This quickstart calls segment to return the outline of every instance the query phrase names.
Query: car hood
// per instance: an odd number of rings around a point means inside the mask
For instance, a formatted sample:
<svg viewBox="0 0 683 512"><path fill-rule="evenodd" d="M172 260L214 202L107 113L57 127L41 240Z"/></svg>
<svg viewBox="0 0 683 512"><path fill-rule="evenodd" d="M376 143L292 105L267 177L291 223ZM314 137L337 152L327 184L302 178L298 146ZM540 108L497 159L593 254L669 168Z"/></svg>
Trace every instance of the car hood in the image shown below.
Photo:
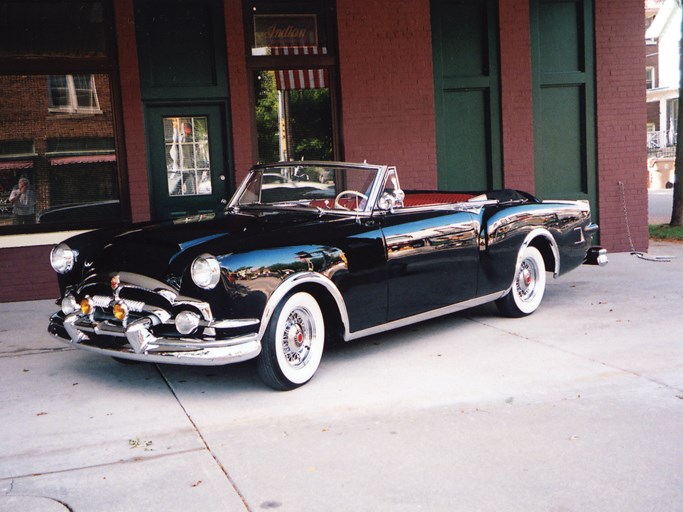
<svg viewBox="0 0 683 512"><path fill-rule="evenodd" d="M194 258L200 254L207 253L217 256L230 253L272 246L279 239L286 239L286 233L319 217L309 212L261 212L250 213L223 212L206 216L188 217L162 223L135 225L125 231L105 237L97 244L99 248L87 261L86 265L91 272L101 273L116 272L133 272L164 281L171 275L179 278Z"/></svg>

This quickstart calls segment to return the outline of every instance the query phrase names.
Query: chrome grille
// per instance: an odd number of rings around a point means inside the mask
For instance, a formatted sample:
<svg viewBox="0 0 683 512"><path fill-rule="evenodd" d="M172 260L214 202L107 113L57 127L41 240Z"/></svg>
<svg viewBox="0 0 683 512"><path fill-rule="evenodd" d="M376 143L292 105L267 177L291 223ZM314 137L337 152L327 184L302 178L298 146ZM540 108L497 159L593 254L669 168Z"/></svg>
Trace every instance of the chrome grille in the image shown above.
<svg viewBox="0 0 683 512"><path fill-rule="evenodd" d="M94 306L100 308L104 309L109 308L113 301L113 297L98 295L96 295L90 298Z"/></svg>

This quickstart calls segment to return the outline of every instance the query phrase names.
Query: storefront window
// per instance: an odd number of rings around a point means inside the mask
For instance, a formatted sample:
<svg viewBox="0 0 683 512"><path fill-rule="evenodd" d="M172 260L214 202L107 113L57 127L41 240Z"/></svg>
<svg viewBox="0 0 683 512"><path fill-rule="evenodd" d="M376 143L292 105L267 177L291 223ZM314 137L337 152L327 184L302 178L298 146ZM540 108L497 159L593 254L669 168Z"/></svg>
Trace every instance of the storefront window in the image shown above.
<svg viewBox="0 0 683 512"><path fill-rule="evenodd" d="M331 113L330 91L326 81L324 70L310 70L306 72L278 71L258 71L254 81L256 88L256 115L259 151L259 159L263 162L297 160L333 160L333 139Z"/></svg>
<svg viewBox="0 0 683 512"><path fill-rule="evenodd" d="M92 75L0 75L0 116L3 120L3 129L0 135L0 227L21 225L25 227L37 224L79 224L120 219L120 212L114 132L113 110L110 102L111 86L108 74Z"/></svg>
<svg viewBox="0 0 683 512"><path fill-rule="evenodd" d="M125 183L117 153L116 134L121 132L115 109L117 65L111 0L0 0L0 120L0 233L26 233L96 226L103 222L121 221L125 214L121 207L120 183Z"/></svg>
<svg viewBox="0 0 683 512"><path fill-rule="evenodd" d="M107 29L104 13L104 2L91 0L74 0L66 1L44 0L0 0L0 57L25 58L35 59L47 57L73 58L92 57L105 57L107 53Z"/></svg>
<svg viewBox="0 0 683 512"><path fill-rule="evenodd" d="M247 58L248 67L252 70L255 103L254 107L258 138L258 155L261 162L297 160L331 160L340 158L338 148L338 131L335 112L337 107L336 82L336 54L334 40L335 26L334 1L292 1L270 2L251 0L245 2L245 11L248 15L248 45L250 52Z"/></svg>

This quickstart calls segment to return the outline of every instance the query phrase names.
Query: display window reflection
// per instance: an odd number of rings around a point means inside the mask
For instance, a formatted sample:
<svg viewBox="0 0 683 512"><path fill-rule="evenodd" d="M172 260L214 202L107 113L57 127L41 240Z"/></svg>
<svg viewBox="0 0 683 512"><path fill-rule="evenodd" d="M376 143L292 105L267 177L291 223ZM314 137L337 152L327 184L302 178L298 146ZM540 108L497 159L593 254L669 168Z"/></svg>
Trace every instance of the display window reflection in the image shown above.
<svg viewBox="0 0 683 512"><path fill-rule="evenodd" d="M272 70L256 72L254 81L256 102L255 111L258 139L259 161L266 162L296 160L332 160L334 155L332 110L328 74L323 68L309 70Z"/></svg>
<svg viewBox="0 0 683 512"><path fill-rule="evenodd" d="M0 228L19 225L28 232L34 224L80 225L121 219L110 77L106 74L66 74L57 75L0 75L0 116L3 120L3 129L0 133Z"/></svg>

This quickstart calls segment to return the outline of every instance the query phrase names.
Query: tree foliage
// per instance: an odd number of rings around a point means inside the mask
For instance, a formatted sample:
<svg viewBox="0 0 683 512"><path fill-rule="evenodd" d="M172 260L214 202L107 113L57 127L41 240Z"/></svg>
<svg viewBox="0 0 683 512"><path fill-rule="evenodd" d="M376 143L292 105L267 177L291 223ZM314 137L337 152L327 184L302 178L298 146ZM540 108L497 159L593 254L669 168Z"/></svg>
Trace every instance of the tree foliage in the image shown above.
<svg viewBox="0 0 683 512"><path fill-rule="evenodd" d="M306 160L330 160L333 156L333 144L330 93L328 87L318 89L309 89L291 90L285 93L284 123L289 147L288 155L290 159L298 160L302 158ZM280 160L280 132L278 110L279 99L274 72L270 71L258 72L256 83L256 118L259 158L261 162Z"/></svg>

